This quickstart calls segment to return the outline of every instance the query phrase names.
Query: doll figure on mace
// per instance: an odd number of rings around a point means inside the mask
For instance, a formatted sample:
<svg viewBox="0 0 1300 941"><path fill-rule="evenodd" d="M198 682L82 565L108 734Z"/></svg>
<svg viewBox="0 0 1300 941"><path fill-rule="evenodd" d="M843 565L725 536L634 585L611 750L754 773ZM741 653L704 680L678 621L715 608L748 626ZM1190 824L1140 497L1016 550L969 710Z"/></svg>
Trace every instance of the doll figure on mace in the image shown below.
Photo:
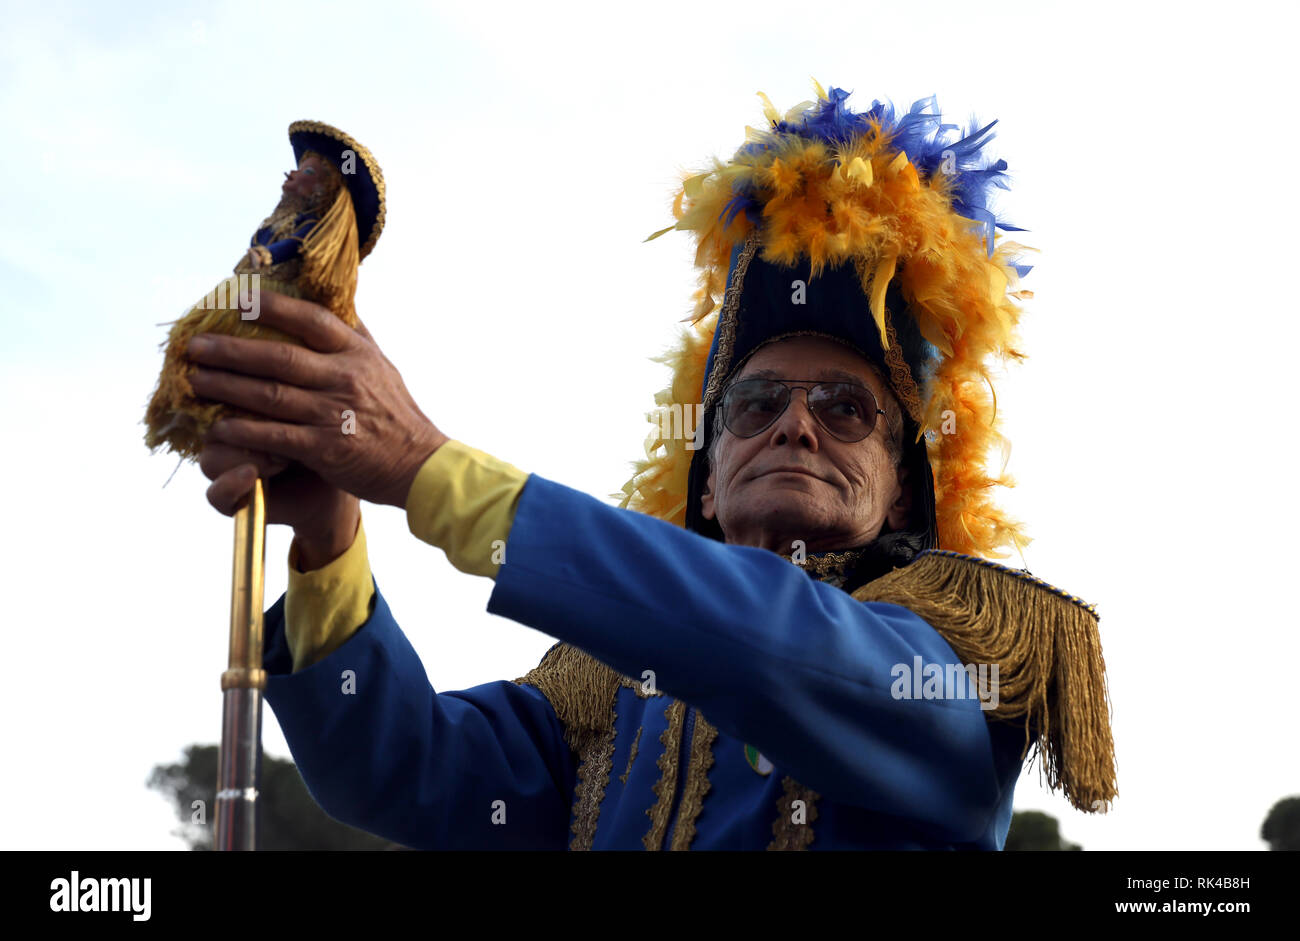
<svg viewBox="0 0 1300 941"><path fill-rule="evenodd" d="M248 248L229 276L172 325L165 347L164 365L146 413L146 443L152 451L165 447L191 460L199 455L204 434L218 418L240 414L239 410L197 397L188 379L195 368L184 355L191 336L212 331L242 337L276 339L300 345L300 340L257 322L259 291L271 291L312 301L328 308L352 328L357 324L354 302L358 266L374 247L385 222L385 189L381 170L369 151L346 133L316 121L298 121L289 126L289 137L298 168L285 174L280 202L252 237Z"/></svg>

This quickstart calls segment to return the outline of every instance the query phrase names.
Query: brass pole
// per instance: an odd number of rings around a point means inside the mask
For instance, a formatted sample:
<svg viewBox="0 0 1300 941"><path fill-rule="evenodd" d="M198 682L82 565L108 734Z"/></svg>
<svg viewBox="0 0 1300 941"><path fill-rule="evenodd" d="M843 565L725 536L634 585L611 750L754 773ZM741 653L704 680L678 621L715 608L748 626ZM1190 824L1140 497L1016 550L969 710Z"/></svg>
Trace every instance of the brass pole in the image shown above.
<svg viewBox="0 0 1300 941"><path fill-rule="evenodd" d="M228 668L222 673L223 713L215 815L214 850L255 850L257 846L257 803L261 766L261 708L267 673L262 669L265 542L265 499L263 482L259 477L247 504L235 513L235 528Z"/></svg>

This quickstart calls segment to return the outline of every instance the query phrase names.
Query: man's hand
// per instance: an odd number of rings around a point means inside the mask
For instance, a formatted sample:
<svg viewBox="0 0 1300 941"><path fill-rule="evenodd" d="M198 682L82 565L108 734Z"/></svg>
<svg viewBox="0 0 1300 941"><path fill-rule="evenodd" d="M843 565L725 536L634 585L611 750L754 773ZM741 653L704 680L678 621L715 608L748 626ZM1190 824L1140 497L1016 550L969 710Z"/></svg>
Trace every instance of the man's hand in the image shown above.
<svg viewBox="0 0 1300 941"><path fill-rule="evenodd" d="M416 406L395 367L384 357L363 324L355 332L322 306L270 292L262 292L259 323L302 338L307 348L276 341L203 334L190 340L189 357L201 366L190 380L198 396L241 407L266 418L225 419L216 423L206 438L208 445L223 444L302 465L328 485L372 502L404 507L414 478L427 458L448 439Z"/></svg>
<svg viewBox="0 0 1300 941"><path fill-rule="evenodd" d="M319 568L334 560L351 546L359 524L360 510L357 498L328 484L313 472L299 464L286 465L284 461L267 455L219 443L209 443L201 452L199 462L201 470L213 482L207 490L208 502L221 513L230 516L245 503L258 476L265 478L267 521L292 526L295 532L300 568L305 571Z"/></svg>

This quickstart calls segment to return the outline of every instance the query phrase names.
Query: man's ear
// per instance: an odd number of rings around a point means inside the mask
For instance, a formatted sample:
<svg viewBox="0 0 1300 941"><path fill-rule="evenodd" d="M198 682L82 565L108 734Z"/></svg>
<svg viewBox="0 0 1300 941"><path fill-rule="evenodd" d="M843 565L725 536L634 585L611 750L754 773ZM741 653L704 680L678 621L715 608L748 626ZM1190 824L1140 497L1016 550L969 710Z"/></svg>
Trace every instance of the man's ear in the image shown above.
<svg viewBox="0 0 1300 941"><path fill-rule="evenodd" d="M716 471L711 468L706 482L704 491L701 495L701 514L704 519L712 521L715 517L715 507L713 491L715 484Z"/></svg>
<svg viewBox="0 0 1300 941"><path fill-rule="evenodd" d="M900 465L897 469L897 486L894 492L894 499L889 508L886 519L891 531L896 532L904 530L909 520L912 506L912 485L908 477L908 468L904 465Z"/></svg>

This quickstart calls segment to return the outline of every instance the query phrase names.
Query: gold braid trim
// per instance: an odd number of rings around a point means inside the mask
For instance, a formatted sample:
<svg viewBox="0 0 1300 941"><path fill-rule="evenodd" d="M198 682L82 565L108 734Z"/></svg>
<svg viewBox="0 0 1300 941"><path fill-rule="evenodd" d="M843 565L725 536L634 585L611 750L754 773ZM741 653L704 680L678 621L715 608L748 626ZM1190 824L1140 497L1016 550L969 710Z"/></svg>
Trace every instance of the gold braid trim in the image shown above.
<svg viewBox="0 0 1300 941"><path fill-rule="evenodd" d="M858 548L844 551L830 552L806 556L802 562L794 562L792 550L782 550L777 553L818 580L827 580L835 576L843 575L858 562L865 553L865 549Z"/></svg>
<svg viewBox="0 0 1300 941"><path fill-rule="evenodd" d="M612 770L612 758L615 748L615 735L614 724L616 717L615 705L611 704L608 733L596 732L589 733L588 743L580 752L582 760L578 769L571 831L574 835L569 848L574 851L591 850L594 841L600 809Z"/></svg>
<svg viewBox="0 0 1300 941"><path fill-rule="evenodd" d="M768 851L806 850L816 836L812 826L818 815L816 804L820 796L814 791L799 784L792 777L786 776L783 781L784 793L777 800L778 815L772 826L774 838L767 848ZM807 817L805 823L797 824L793 822L793 803L796 799L804 802Z"/></svg>
<svg viewBox="0 0 1300 941"><path fill-rule="evenodd" d="M998 704L987 716L1004 722L1024 716L1027 753L1032 729L1037 736L1037 753L1044 758L1050 789L1063 788L1065 797L1081 812L1103 811L1117 794L1113 740L1109 717L1109 697L1095 609L1033 576L981 559L933 549L919 555L912 563L879 578L851 593L856 600L897 604L920 616L945 639L963 664L998 664Z"/></svg>
<svg viewBox="0 0 1300 941"><path fill-rule="evenodd" d="M890 312L886 308L886 326L889 345L885 353L885 361L890 370L892 387L900 403L918 425L922 423L924 411L917 385L905 360L890 317Z"/></svg>
<svg viewBox="0 0 1300 941"><path fill-rule="evenodd" d="M886 306L884 313L887 347L884 352L885 362L890 371L890 384L900 403L918 425L923 421L924 409L919 390L909 367L906 362L892 322L894 313ZM868 256L858 255L853 259L865 298L872 296L875 273L874 263Z"/></svg>
<svg viewBox="0 0 1300 941"><path fill-rule="evenodd" d="M759 233L756 228L747 239L738 257L727 291L723 307L716 330L720 333L714 363L703 398L702 406L706 412L721 393L721 387L731 369L739 304L743 290L743 282L749 265L761 242Z"/></svg>
<svg viewBox="0 0 1300 941"><path fill-rule="evenodd" d="M644 682L628 677L620 677L621 686L632 689L636 692L638 698L644 699L661 697L665 694L657 689L652 692L646 692L643 688Z"/></svg>
<svg viewBox="0 0 1300 941"><path fill-rule="evenodd" d="M664 748L657 765L661 771L661 777L653 789L657 799L655 804L644 812L651 818L651 827L642 840L646 849L652 851L661 850L673 801L678 771L678 761L686 707L680 700L673 700L664 712L669 723L659 739Z"/></svg>
<svg viewBox="0 0 1300 941"><path fill-rule="evenodd" d="M687 767L687 775L672 841L671 851L687 851L696 833L695 821L699 814L704 800L711 786L707 776L715 760L712 747L717 735L717 729L707 722L697 710L692 739L691 750Z"/></svg>
<svg viewBox="0 0 1300 941"><path fill-rule="evenodd" d="M620 683L619 674L578 649L561 643L550 650L536 668L513 682L535 686L546 696L564 727L566 742L580 760L573 812L571 850L590 850L595 834L600 808L612 769L612 758L615 746L616 699Z"/></svg>
<svg viewBox="0 0 1300 941"><path fill-rule="evenodd" d="M619 777L620 782L625 785L638 752L639 740L643 731L643 726L637 728L638 729L631 747L627 764L625 771Z"/></svg>

